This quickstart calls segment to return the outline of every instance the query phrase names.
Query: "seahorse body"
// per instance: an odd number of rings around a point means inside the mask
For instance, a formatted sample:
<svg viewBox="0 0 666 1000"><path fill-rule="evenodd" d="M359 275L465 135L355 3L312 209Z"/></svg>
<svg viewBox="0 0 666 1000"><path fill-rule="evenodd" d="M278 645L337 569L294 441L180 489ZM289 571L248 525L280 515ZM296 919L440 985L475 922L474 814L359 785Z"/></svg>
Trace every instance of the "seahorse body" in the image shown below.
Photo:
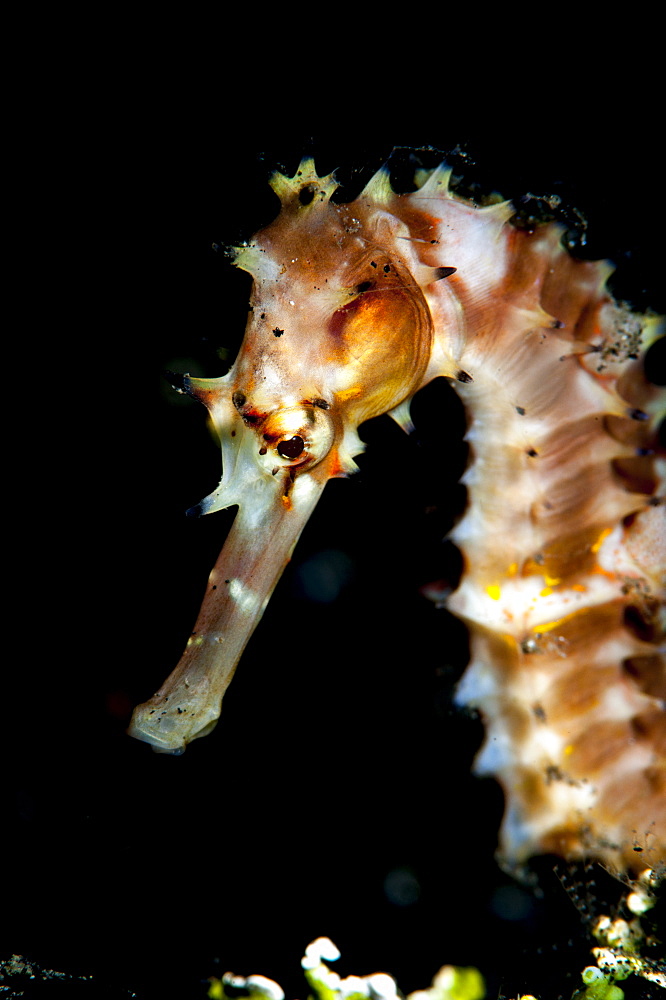
<svg viewBox="0 0 666 1000"><path fill-rule="evenodd" d="M467 472L468 510L451 535L464 555L464 577L448 604L470 627L472 660L457 690L457 702L480 707L487 731L476 769L497 776L507 795L499 855L512 866L542 851L597 858L618 873L666 865L666 673L663 654L666 531L662 508L665 464L656 444L656 423L665 398L643 375L643 354L661 332L660 322L616 304L606 289L609 265L575 260L561 246L561 230L552 223L527 232L512 225L513 208L506 203L477 206L451 193L446 167L418 175L415 193L396 195L382 169L351 204L333 203L334 177L318 178L311 160L304 160L292 179L276 173L271 182L283 205L277 219L236 253L236 263L255 277L250 316L243 344L231 372L219 379L183 379L182 388L206 403L223 444L223 476L219 488L200 505L203 513L238 503L236 521L211 578L200 616L181 663L153 698L135 710L130 733L164 751L177 752L216 723L226 685L327 479L351 474L363 445L356 432L360 422L386 411L409 430L409 402L417 390L439 375L453 380L468 409L471 461Z"/></svg>

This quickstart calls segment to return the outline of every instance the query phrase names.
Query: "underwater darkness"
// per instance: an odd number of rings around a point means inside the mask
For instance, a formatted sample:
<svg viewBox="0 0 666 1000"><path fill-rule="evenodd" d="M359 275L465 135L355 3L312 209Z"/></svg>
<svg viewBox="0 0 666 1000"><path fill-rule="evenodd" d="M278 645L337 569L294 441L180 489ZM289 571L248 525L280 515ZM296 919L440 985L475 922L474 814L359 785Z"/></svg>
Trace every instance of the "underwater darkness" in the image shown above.
<svg viewBox="0 0 666 1000"><path fill-rule="evenodd" d="M556 858L539 858L532 866L537 891L504 874L493 858L503 802L499 786L470 772L482 735L481 721L452 708L451 692L466 663L466 630L420 592L435 580L455 581L460 559L443 537L464 508L465 416L455 394L441 381L414 400L415 434L409 439L386 416L361 428L368 447L355 479L330 483L235 674L215 733L192 744L182 757L159 755L124 734L132 706L149 697L175 666L196 616L205 583L234 512L187 520L183 512L214 489L219 477L219 451L207 431L204 407L170 390L164 370L223 375L243 335L250 278L230 267L220 247L248 238L274 217L278 203L265 181L274 165L294 173L301 153L314 153L320 174L340 164L351 197L396 145L433 143L446 152L467 141L467 178L516 198L522 193L555 194L588 218L588 256L613 256L620 268L615 296L665 310L656 232L663 232L664 214L656 164L641 160L625 140L632 173L619 183L616 146L584 131L560 132L557 147L524 132L498 149L495 134L432 128L386 130L357 144L327 132L263 137L259 127L182 143L161 121L124 136L125 149L108 147L90 212L96 240L82 238L76 249L90 297L88 307L75 315L62 386L63 406L49 415L47 458L54 497L45 512L37 498L34 521L44 527L50 597L23 634L24 698L30 722L12 746L17 762L4 797L11 810L3 887L2 959L15 952L73 979L30 983L26 995L203 999L210 975L260 973L278 981L288 997L305 996L299 962L307 943L329 935L343 954L335 969L344 975L387 971L405 992L425 987L443 963L480 966L492 999L530 990L545 1000L571 996L590 957L585 917L617 903L621 887L597 867L572 869ZM646 999L661 991L630 979L625 996ZM37 570L24 592L41 607L44 581ZM398 177L408 174L405 154L395 159ZM567 895L559 878L580 886Z"/></svg>

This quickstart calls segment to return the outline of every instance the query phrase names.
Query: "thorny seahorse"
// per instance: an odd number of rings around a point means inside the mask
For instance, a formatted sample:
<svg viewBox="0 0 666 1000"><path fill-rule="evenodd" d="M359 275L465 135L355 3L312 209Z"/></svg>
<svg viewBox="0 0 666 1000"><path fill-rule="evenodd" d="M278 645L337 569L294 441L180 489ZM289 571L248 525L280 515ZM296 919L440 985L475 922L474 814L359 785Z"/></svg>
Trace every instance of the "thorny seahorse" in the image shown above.
<svg viewBox="0 0 666 1000"><path fill-rule="evenodd" d="M135 710L129 733L164 752L178 752L214 727L237 662L328 479L352 475L364 446L356 431L362 422L386 412L408 431L410 401L418 390L439 375L453 381L467 408L471 462L464 476L469 508L450 536L463 554L465 572L448 605L471 630L471 661L457 689L457 702L480 708L487 733L475 769L498 778L507 797L498 855L513 866L540 852L597 858L616 872L661 871L666 863L666 685L664 656L665 466L656 429L665 394L644 378L644 352L663 332L659 318L634 314L608 293L609 264L576 260L562 246L562 228L551 222L528 231L512 225L513 207L505 202L479 206L450 192L448 167L417 172L415 192L396 195L383 168L351 204L334 203L335 176L318 177L312 160L305 158L292 178L275 172L270 183L282 202L278 218L235 252L235 263L254 277L248 327L236 361L225 377L183 378L179 388L206 404L221 442L223 474L219 487L199 505L201 514L238 505L235 522L210 578L201 612L180 663L154 696Z"/></svg>

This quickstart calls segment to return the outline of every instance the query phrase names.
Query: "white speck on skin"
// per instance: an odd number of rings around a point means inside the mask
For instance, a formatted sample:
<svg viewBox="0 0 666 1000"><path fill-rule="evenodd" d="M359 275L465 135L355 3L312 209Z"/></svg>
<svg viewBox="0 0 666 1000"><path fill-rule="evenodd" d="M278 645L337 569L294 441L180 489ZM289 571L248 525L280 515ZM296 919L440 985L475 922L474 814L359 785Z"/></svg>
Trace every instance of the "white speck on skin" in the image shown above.
<svg viewBox="0 0 666 1000"><path fill-rule="evenodd" d="M228 589L230 596L243 611L250 612L254 610L259 603L259 599L255 593L240 580L238 578L234 578L229 581Z"/></svg>

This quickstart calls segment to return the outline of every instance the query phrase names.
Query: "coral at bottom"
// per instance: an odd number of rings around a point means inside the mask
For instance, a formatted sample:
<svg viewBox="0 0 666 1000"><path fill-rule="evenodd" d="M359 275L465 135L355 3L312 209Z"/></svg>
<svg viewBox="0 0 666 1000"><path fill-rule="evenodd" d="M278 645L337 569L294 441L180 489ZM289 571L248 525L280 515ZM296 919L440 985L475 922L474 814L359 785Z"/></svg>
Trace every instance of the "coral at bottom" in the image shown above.
<svg viewBox="0 0 666 1000"><path fill-rule="evenodd" d="M635 975L659 988L666 989L666 971L640 956L638 945L641 939L639 921L610 920L604 917L597 924L595 935L602 946L592 950L598 965L585 967L581 974L583 986L573 994L572 1000L624 1000L625 992L617 983ZM322 937L309 944L301 963L310 991L310 1000L403 1000L394 978L384 973L342 978L328 967L327 962L337 961L341 954L330 939ZM478 969L444 965L435 976L430 988L409 993L407 1000L484 1000L487 996L484 980ZM284 992L277 983L258 974L245 978L228 972L222 979L213 979L208 993L210 1000L235 1000L240 995L251 1000L284 1000ZM522 993L510 1000L547 1000L547 998Z"/></svg>

